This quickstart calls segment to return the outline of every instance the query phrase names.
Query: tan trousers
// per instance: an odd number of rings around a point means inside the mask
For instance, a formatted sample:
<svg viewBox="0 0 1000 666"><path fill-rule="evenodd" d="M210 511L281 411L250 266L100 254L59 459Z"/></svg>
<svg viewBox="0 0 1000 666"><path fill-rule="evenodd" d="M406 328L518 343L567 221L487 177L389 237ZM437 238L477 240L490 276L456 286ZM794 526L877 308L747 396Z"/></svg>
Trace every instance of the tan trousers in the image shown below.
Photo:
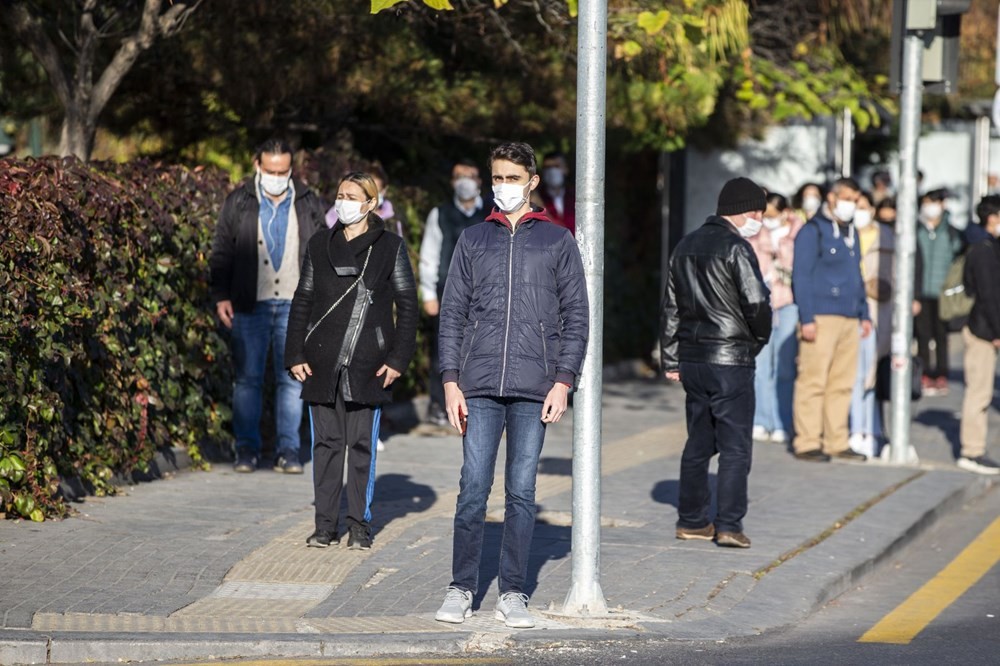
<svg viewBox="0 0 1000 666"><path fill-rule="evenodd" d="M832 455L848 449L850 399L856 376L860 333L859 319L832 315L816 315L817 336L814 342L806 342L800 339L797 374L793 405L793 419L796 433L793 444L796 453L819 450Z"/></svg>
<svg viewBox="0 0 1000 666"><path fill-rule="evenodd" d="M961 457L974 458L985 455L987 430L988 412L993 396L995 371L998 353L992 342L983 340L972 334L966 326L962 332L964 344L965 393L963 399L960 430Z"/></svg>

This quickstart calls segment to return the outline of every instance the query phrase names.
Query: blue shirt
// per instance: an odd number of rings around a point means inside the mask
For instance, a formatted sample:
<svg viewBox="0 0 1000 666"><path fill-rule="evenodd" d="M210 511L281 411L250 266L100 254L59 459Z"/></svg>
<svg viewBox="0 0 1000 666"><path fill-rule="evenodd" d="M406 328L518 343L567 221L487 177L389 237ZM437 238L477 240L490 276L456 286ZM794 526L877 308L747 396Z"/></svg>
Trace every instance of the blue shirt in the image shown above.
<svg viewBox="0 0 1000 666"><path fill-rule="evenodd" d="M276 203L265 194L263 189L259 187L260 210L259 215L265 243L275 271L280 270L285 248L285 242L293 196L293 192L290 185L283 200Z"/></svg>

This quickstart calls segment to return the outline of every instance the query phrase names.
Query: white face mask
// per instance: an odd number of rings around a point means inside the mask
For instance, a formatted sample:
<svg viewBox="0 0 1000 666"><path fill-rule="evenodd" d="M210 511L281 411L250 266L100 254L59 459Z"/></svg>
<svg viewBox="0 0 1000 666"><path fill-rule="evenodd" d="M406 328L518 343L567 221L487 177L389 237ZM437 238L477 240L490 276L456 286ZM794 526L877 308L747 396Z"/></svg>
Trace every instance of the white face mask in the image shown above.
<svg viewBox="0 0 1000 666"><path fill-rule="evenodd" d="M521 207L527 199L526 190L527 186L510 183L504 183L493 186L494 199L497 206L502 212L507 213L515 211Z"/></svg>
<svg viewBox="0 0 1000 666"><path fill-rule="evenodd" d="M833 213L840 222L850 222L853 218L855 214L857 206L856 202L844 200L838 200L833 211Z"/></svg>
<svg viewBox="0 0 1000 666"><path fill-rule="evenodd" d="M935 203L926 203L921 206L920 211L920 216L921 220L927 221L939 219L943 215L944 209L942 204L934 202Z"/></svg>
<svg viewBox="0 0 1000 666"><path fill-rule="evenodd" d="M860 230L869 226L873 220L872 211L868 210L858 210L854 213L853 222L856 228Z"/></svg>
<svg viewBox="0 0 1000 666"><path fill-rule="evenodd" d="M262 173L258 170L261 186L265 193L272 196L280 196L288 189L291 173L287 175L274 175Z"/></svg>
<svg viewBox="0 0 1000 666"><path fill-rule="evenodd" d="M565 182L565 177L563 171L558 167L548 167L543 170L543 180L548 187L559 188L563 186Z"/></svg>
<svg viewBox="0 0 1000 666"><path fill-rule="evenodd" d="M377 196L377 208L381 208L384 203L385 199L384 193L383 192L379 192Z"/></svg>
<svg viewBox="0 0 1000 666"><path fill-rule="evenodd" d="M455 194L459 200L468 201L476 198L480 192L479 185L475 179L468 177L459 177L453 184Z"/></svg>
<svg viewBox="0 0 1000 666"><path fill-rule="evenodd" d="M821 205L821 200L818 196L812 195L805 195L802 200L803 209L807 214L812 215L818 211Z"/></svg>
<svg viewBox="0 0 1000 666"><path fill-rule="evenodd" d="M739 234L745 238L749 238L757 235L762 228L763 224L758 220L748 217L744 217L744 225L738 228Z"/></svg>
<svg viewBox="0 0 1000 666"><path fill-rule="evenodd" d="M343 225L348 226L355 224L365 217L366 213L362 213L363 202L355 201L344 199L338 199L335 204L335 209L339 220Z"/></svg>
<svg viewBox="0 0 1000 666"><path fill-rule="evenodd" d="M770 230L774 230L782 226L782 219L779 217L763 217L763 224L766 228Z"/></svg>

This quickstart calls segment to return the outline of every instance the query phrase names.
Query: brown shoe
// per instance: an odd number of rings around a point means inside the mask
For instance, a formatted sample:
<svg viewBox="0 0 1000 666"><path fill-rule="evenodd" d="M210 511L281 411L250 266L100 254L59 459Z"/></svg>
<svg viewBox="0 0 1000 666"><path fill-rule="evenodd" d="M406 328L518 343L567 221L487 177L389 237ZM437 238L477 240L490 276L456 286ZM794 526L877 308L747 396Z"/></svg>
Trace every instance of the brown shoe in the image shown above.
<svg viewBox="0 0 1000 666"><path fill-rule="evenodd" d="M710 524L701 528L692 528L676 527L676 538L682 540L702 540L711 541L715 536L715 529L714 525Z"/></svg>
<svg viewBox="0 0 1000 666"><path fill-rule="evenodd" d="M716 538L716 542L718 546L740 548L751 548L751 541L743 532L719 532Z"/></svg>
<svg viewBox="0 0 1000 666"><path fill-rule="evenodd" d="M829 462L831 457L819 449L809 450L810 451L795 452L794 457L799 460L814 462Z"/></svg>
<svg viewBox="0 0 1000 666"><path fill-rule="evenodd" d="M832 454L832 458L839 460L858 462L864 462L869 458L865 454L859 453L851 449L848 449Z"/></svg>

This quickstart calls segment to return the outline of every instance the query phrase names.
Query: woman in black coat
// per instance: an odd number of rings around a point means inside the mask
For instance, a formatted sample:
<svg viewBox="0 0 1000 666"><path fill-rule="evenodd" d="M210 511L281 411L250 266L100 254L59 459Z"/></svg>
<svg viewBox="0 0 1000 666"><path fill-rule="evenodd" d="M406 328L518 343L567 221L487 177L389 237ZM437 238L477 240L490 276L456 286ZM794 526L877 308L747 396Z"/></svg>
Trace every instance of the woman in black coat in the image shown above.
<svg viewBox="0 0 1000 666"><path fill-rule="evenodd" d="M339 542L339 512L346 452L350 458L347 484L349 548L370 548L371 505L374 488L377 441L382 404L391 401L391 385L406 369L414 352L418 312L415 282L405 244L400 237L385 231L383 222L372 211L377 205L378 190L370 175L354 172L340 181L335 207L340 221L331 229L318 231L309 241L289 317L285 357L290 375L303 383L302 397L309 405L312 424L316 530L307 540L308 546L325 547Z"/></svg>

